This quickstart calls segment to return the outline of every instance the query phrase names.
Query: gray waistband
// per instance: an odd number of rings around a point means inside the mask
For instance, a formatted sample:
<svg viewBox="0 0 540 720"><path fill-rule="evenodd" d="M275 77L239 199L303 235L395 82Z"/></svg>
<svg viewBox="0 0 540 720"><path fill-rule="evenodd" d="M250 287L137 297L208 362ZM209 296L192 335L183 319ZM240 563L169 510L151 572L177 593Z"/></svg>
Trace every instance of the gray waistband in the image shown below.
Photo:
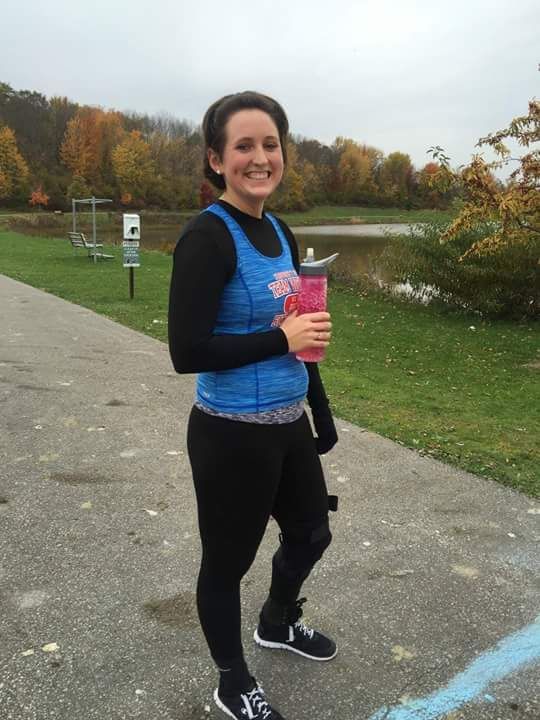
<svg viewBox="0 0 540 720"><path fill-rule="evenodd" d="M233 414L216 411L196 401L195 406L200 410L211 415L237 421L258 424L284 424L296 421L300 418L304 411L304 405L302 401L294 404L258 413L243 413Z"/></svg>

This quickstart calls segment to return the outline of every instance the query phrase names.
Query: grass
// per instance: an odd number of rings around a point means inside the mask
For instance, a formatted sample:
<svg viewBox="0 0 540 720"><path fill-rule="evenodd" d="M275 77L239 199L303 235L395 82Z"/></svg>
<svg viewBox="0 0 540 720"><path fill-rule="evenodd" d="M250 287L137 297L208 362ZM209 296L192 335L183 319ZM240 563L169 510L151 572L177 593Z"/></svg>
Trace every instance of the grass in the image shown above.
<svg viewBox="0 0 540 720"><path fill-rule="evenodd" d="M336 285L331 290L330 302L335 334L326 360L320 368L335 414L426 454L535 496L540 496L540 464L538 453L540 434L539 327L500 321L487 323L470 316L454 314L431 305L426 307ZM135 299L129 300L127 271L122 268L119 248L110 248L116 259L94 265L82 253L75 258L67 241L25 236L8 231L0 234L0 272L84 306L160 340L166 341L168 290L172 258L157 252L141 251L141 268L135 269Z"/></svg>
<svg viewBox="0 0 540 720"><path fill-rule="evenodd" d="M353 206L320 206L303 212L285 213L278 214L290 225L339 224L402 223L426 222L431 220L450 221L456 214L452 211L430 210L405 210L401 208L376 208Z"/></svg>
<svg viewBox="0 0 540 720"><path fill-rule="evenodd" d="M333 290L330 301L335 337L327 360L321 367L321 372L333 404L340 416L426 454L467 470L499 481L535 496L540 495L540 462L538 451L540 436L540 330L538 325L521 325L505 321L485 322L475 317L449 312L435 306L423 306L381 295L364 295L340 285Z"/></svg>
<svg viewBox="0 0 540 720"><path fill-rule="evenodd" d="M289 225L352 224L393 223L407 223L426 222L431 220L450 221L455 215L454 211L427 210L405 210L398 208L373 208L354 206L321 206L302 212L278 213ZM0 215L0 228L8 221L23 233L26 227L39 228L50 231L71 229L71 211L58 214L50 212L6 212ZM142 223L158 225L172 223L181 225L200 211L196 209L176 212L145 210L141 211ZM96 213L96 224L101 228L121 226L121 211L98 211ZM85 232L91 227L92 217L89 211L78 209L77 214L78 223Z"/></svg>

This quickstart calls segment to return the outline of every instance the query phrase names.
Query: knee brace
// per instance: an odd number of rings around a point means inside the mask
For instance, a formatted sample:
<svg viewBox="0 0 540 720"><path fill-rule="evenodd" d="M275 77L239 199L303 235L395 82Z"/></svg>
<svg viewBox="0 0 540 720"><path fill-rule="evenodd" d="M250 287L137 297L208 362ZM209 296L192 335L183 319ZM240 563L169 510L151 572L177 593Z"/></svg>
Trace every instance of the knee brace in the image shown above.
<svg viewBox="0 0 540 720"><path fill-rule="evenodd" d="M302 527L292 528L280 536L280 546L273 558L273 567L280 573L291 580L301 581L305 580L326 549L331 544L332 536L330 531L328 517L314 527Z"/></svg>

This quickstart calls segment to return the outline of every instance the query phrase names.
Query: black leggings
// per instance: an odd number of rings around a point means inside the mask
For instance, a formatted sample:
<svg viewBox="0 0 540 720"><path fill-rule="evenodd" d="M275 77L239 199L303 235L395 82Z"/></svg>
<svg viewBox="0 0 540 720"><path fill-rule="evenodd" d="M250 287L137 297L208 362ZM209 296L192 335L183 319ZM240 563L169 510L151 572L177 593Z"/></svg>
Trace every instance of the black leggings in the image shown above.
<svg viewBox="0 0 540 720"><path fill-rule="evenodd" d="M210 415L193 407L188 424L188 448L197 499L199 526L202 545L202 560L197 589L197 605L202 628L213 658L218 666L225 667L229 661L242 655L240 616L240 582L252 564L271 514L281 529L282 543L273 560L270 596L279 603L294 603L303 582L330 542L327 489L308 418L305 413L295 422L278 425L261 425L230 420Z"/></svg>

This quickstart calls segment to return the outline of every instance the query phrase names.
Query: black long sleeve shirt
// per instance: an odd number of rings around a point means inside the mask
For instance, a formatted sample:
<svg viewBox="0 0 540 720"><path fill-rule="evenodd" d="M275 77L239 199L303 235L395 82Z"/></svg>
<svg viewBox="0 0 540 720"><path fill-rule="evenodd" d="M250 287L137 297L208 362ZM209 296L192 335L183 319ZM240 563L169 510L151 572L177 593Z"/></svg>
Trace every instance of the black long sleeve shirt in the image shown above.
<svg viewBox="0 0 540 720"><path fill-rule="evenodd" d="M275 355L283 355L289 352L286 334L279 328L260 333L213 335L224 287L233 276L236 269L236 253L234 241L223 221L213 213L201 213L185 225L174 251L169 303L168 333L170 354L175 370L181 374L230 369L264 360ZM246 214L221 199L220 204L234 217L250 241L259 252L270 257L278 257L281 252L280 242L270 221L264 216L260 219ZM313 409L325 409L328 405L316 363L305 363L309 376L308 401ZM294 266L299 271L298 248L293 234L286 224L278 220L289 244Z"/></svg>

